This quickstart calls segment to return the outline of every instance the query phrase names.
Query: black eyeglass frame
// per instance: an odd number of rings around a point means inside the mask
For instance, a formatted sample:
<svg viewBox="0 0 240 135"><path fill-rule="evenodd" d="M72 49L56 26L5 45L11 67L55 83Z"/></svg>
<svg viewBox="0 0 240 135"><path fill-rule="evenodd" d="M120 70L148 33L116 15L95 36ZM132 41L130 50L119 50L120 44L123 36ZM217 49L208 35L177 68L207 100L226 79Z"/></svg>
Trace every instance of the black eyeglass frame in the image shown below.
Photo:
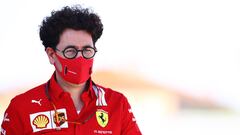
<svg viewBox="0 0 240 135"><path fill-rule="evenodd" d="M81 53L83 57L83 58L88 59L90 59L94 57L97 51L96 47L93 47L89 46L83 47L83 49L82 50L78 50L76 47L72 46L69 46L67 47L63 50L62 51L56 48L54 49L57 51L61 52L65 58L69 59L73 59L77 57L78 53L81 52ZM72 57L68 57L65 55L65 51L70 48L75 49L75 50L77 53ZM91 48L94 52L94 54L90 57L86 57L83 52L84 52L84 50L88 49Z"/></svg>

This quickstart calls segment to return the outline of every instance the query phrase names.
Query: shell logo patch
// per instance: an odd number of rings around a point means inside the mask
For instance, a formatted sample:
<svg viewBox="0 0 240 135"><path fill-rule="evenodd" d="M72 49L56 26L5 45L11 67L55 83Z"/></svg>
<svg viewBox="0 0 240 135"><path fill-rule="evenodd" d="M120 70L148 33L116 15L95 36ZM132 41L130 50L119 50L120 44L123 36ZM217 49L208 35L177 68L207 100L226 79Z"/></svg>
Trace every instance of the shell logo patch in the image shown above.
<svg viewBox="0 0 240 135"><path fill-rule="evenodd" d="M67 116L66 110L65 108L61 108L63 109L52 110L30 114L30 122L33 132L36 132L49 129L54 129L58 127L63 128L68 128L68 122L66 122ZM55 111L57 111L57 115L56 116Z"/></svg>
<svg viewBox="0 0 240 135"><path fill-rule="evenodd" d="M101 109L98 109L96 112L96 117L98 124L102 127L106 127L108 123L109 118L108 117L108 112L105 111Z"/></svg>
<svg viewBox="0 0 240 135"><path fill-rule="evenodd" d="M49 123L49 118L45 115L41 114L37 116L33 119L33 125L37 127L35 128L41 128L39 129L43 128L46 128L48 123Z"/></svg>

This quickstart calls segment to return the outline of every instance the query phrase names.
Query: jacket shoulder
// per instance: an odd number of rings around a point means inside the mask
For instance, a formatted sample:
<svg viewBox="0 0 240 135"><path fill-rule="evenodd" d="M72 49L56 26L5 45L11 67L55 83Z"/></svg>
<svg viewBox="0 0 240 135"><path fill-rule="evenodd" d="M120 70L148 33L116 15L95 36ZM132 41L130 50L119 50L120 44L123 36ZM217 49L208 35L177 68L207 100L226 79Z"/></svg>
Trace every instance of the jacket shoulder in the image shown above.
<svg viewBox="0 0 240 135"><path fill-rule="evenodd" d="M25 103L31 101L32 99L36 99L41 98L45 95L44 90L45 92L44 88L45 90L45 84L42 84L29 90L25 92L15 96L11 101L11 104L20 105L25 105Z"/></svg>

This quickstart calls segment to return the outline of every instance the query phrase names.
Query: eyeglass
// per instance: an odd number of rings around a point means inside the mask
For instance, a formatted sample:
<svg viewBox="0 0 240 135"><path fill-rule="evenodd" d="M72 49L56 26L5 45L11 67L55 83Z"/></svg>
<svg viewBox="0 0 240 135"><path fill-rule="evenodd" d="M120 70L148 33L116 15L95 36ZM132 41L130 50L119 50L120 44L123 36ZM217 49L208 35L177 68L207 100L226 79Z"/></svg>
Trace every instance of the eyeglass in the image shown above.
<svg viewBox="0 0 240 135"><path fill-rule="evenodd" d="M96 48L89 46L84 47L82 50L79 50L77 49L73 46L69 46L67 47L63 50L62 51L56 48L56 50L61 52L62 54L63 52L64 57L68 59L73 59L77 57L79 51L80 53L81 51L82 56L86 59L90 59L94 57L95 53L97 52Z"/></svg>

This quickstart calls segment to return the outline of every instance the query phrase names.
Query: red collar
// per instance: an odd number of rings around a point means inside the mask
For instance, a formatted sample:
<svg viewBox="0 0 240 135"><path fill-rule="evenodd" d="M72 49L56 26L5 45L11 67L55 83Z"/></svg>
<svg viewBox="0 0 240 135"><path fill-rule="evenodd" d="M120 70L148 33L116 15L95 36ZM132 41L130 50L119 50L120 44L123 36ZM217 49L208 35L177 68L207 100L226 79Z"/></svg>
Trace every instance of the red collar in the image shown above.
<svg viewBox="0 0 240 135"><path fill-rule="evenodd" d="M57 99L55 100L61 99L62 96L70 93L66 92L65 92L57 82L55 76L55 71L54 73L49 81L50 82L49 87L49 93L52 98ZM88 81L88 88L85 90L84 91L81 95L81 98L84 99L89 98L93 99L96 98L95 91L94 93L93 87L93 83L91 77L90 77Z"/></svg>

